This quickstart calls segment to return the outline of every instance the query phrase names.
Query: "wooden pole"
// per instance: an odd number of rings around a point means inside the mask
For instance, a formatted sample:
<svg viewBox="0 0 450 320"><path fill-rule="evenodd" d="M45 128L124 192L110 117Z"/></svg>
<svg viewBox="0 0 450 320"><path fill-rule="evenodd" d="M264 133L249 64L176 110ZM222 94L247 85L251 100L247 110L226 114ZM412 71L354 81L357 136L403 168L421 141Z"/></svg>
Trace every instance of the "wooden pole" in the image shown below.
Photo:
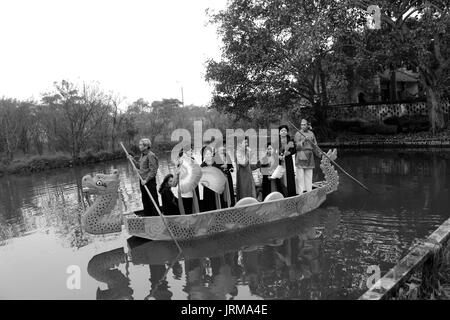
<svg viewBox="0 0 450 320"><path fill-rule="evenodd" d="M372 192L363 184L347 172L339 165L333 160L324 152L322 151L318 145L311 141L310 142L316 147L317 147L320 152L327 158L338 168L345 174L349 177L360 186L370 193ZM288 121L300 134L306 138L308 138L290 121Z"/></svg>
<svg viewBox="0 0 450 320"><path fill-rule="evenodd" d="M179 181L178 179L178 184L177 188L178 192L178 202L180 213L183 215L185 215L184 203L183 202Z"/></svg>

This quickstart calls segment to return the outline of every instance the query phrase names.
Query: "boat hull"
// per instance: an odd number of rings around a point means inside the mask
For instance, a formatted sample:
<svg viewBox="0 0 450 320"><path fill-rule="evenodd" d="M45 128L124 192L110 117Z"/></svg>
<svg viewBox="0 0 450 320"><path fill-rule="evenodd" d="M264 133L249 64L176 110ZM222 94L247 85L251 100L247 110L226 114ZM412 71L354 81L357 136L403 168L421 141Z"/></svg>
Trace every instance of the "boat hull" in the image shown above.
<svg viewBox="0 0 450 320"><path fill-rule="evenodd" d="M186 260L216 257L241 250L247 252L252 252L263 246L279 246L287 239L294 237L298 237L302 239L315 239L323 232L330 234L336 225L327 224L322 232L317 232L315 225L313 221L302 217L294 217L281 220L273 223L246 228L242 230L220 233L209 237L189 240L180 240L179 244L182 249L182 258ZM131 237L127 239L129 260L136 264L149 265L160 265L172 262L180 257L180 252L173 241L152 241L136 237ZM322 214L328 216L340 216L340 211L335 207L331 207L326 209L319 208L314 210L314 214Z"/></svg>
<svg viewBox="0 0 450 320"><path fill-rule="evenodd" d="M189 215L165 216L166 223L177 240L187 240L205 237L224 232L243 229L253 226L272 222L284 219L302 215L317 208L326 200L327 190L326 186L322 186L301 195L243 206L217 210ZM160 216L142 217L132 214L125 216L125 227L129 234L138 237L154 240L173 240L167 228Z"/></svg>

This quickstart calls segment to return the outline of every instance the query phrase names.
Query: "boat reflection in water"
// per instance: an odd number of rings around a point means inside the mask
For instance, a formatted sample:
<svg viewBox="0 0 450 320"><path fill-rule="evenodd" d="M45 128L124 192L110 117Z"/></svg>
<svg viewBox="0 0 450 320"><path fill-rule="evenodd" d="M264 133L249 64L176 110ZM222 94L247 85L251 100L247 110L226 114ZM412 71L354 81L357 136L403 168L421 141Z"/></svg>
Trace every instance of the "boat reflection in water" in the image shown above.
<svg viewBox="0 0 450 320"><path fill-rule="evenodd" d="M314 299L321 298L318 286L323 286L320 280L322 273L320 259L322 252L322 243L337 226L340 219L340 211L336 208L319 208L304 216L285 220L271 224L254 226L242 231L219 234L203 239L179 242L183 252L179 253L175 243L168 241L154 241L133 237L127 239L128 255L122 247L93 256L88 265L88 274L98 281L107 284L108 289L104 290L97 289L97 299L133 299L133 291L130 286L128 270L129 264L149 266L151 289L145 299L170 299L174 296L166 275L171 271L175 280L183 279L183 268L186 281L182 289L189 300L222 300L235 298L238 294L239 288L246 287L247 295L239 298L250 299ZM319 228L310 215L324 215L328 217L327 222L334 221L337 223L328 223ZM117 268L125 264L126 275Z"/></svg>

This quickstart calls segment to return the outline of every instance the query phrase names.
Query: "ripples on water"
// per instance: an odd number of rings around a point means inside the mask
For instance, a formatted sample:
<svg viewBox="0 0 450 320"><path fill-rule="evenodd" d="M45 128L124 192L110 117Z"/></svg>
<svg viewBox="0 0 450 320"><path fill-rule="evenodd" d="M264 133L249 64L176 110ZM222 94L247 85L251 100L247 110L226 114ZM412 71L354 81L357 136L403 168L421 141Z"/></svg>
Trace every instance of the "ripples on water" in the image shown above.
<svg viewBox="0 0 450 320"><path fill-rule="evenodd" d="M40 299L238 299L355 299L366 290L367 266L379 265L383 274L393 266L417 240L426 237L440 224L448 218L450 211L449 152L404 152L386 151L368 152L348 151L341 153L338 162L358 179L364 182L374 192L370 196L341 174L341 184L338 191L330 196L321 208L302 217L233 234L216 236L211 239L183 243L184 256L174 264L177 252L173 243L149 242L119 234L96 236L85 234L80 226L80 214L93 198L88 199L80 192L82 175L96 172L108 173L114 168L119 169L123 199L114 210L114 214L137 209L141 206L138 180L127 163L122 161L74 169L65 169L36 174L0 178L0 298ZM82 272L82 290L68 290L66 286L67 275L66 270L69 265L79 265ZM159 181L174 168L163 160L158 177ZM315 180L321 179L321 174L315 172ZM161 280L167 271L166 281Z"/></svg>

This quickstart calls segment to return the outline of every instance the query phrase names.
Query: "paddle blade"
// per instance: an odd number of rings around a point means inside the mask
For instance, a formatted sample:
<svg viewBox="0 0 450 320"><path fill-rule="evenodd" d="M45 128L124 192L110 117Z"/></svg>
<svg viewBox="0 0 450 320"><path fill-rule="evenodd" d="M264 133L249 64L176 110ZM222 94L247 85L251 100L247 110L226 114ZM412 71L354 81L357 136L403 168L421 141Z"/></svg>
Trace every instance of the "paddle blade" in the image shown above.
<svg viewBox="0 0 450 320"><path fill-rule="evenodd" d="M204 186L219 194L221 194L224 192L227 180L225 175L222 172L222 171L215 167L210 166L206 166L201 168L202 176L200 180L200 183Z"/></svg>

